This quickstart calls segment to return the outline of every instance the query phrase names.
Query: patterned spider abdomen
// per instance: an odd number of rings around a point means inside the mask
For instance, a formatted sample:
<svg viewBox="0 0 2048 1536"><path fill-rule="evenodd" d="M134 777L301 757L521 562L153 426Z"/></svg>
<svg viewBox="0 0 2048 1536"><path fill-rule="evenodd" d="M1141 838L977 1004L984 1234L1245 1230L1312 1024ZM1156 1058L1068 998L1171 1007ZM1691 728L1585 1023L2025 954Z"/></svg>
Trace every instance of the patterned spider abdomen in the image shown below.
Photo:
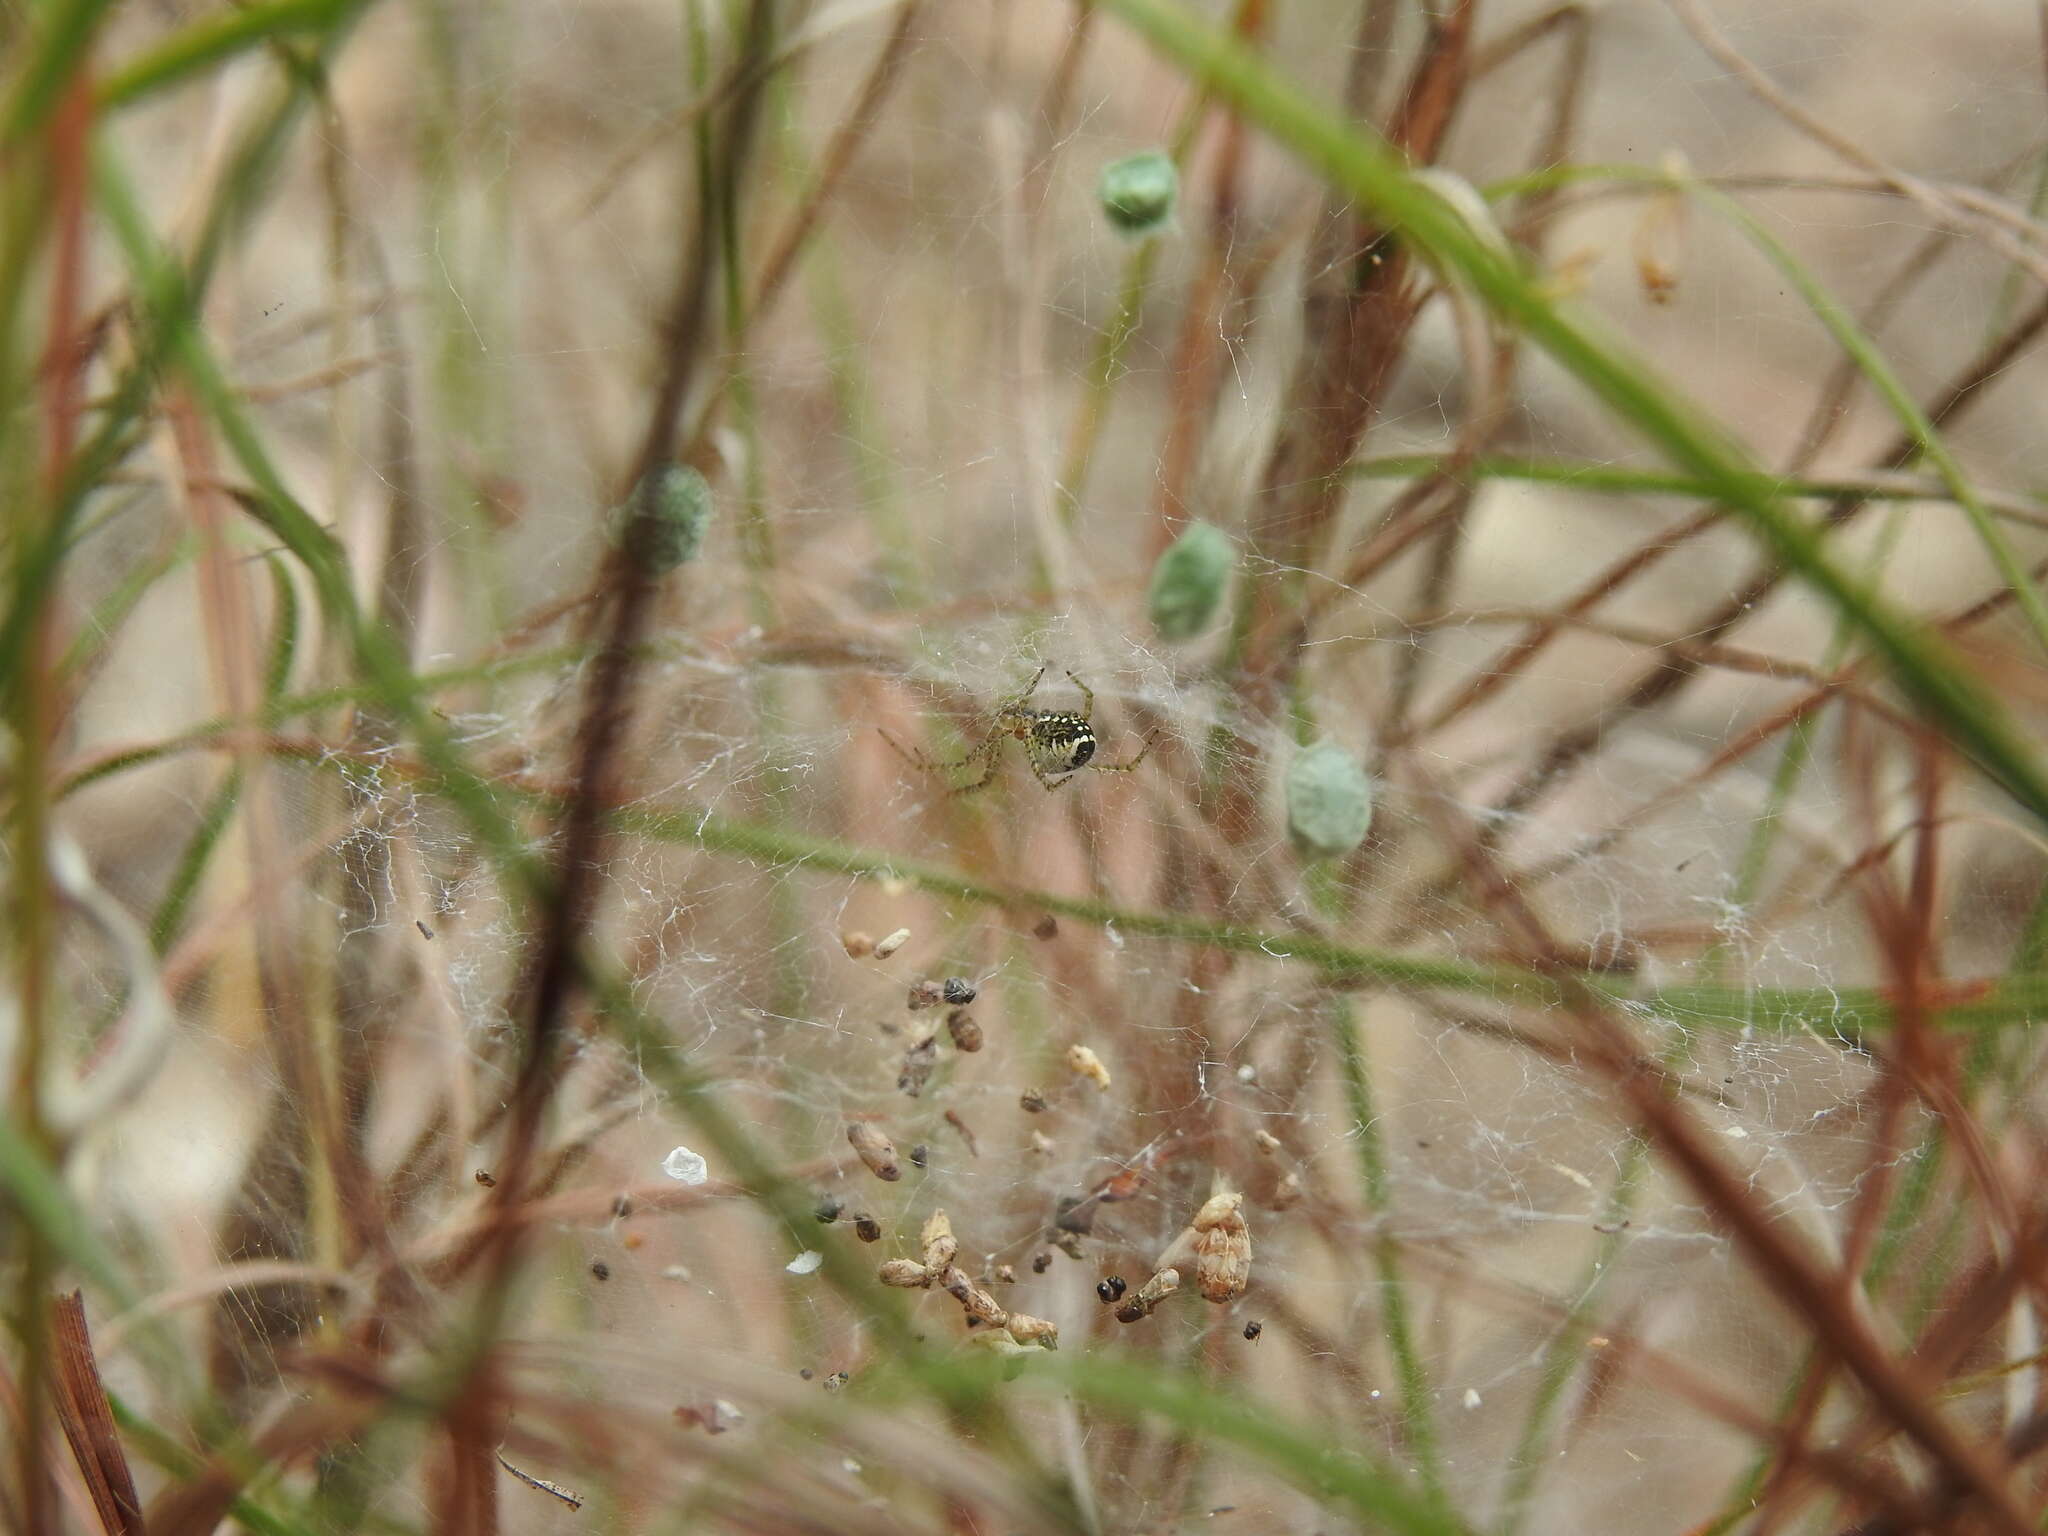
<svg viewBox="0 0 2048 1536"><path fill-rule="evenodd" d="M1086 765L1095 753L1097 742L1090 723L1082 716L1069 712L1038 712L1032 721L1024 742L1028 755L1041 774L1055 776L1072 773Z"/></svg>

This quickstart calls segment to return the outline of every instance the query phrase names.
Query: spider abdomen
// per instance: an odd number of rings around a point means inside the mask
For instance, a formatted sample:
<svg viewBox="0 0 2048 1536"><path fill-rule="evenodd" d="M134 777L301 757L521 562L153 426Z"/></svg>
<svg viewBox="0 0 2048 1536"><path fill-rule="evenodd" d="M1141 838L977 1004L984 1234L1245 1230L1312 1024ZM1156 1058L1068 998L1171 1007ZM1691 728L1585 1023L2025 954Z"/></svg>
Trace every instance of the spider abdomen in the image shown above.
<svg viewBox="0 0 2048 1536"><path fill-rule="evenodd" d="M1027 753L1042 775L1057 775L1071 773L1086 765L1095 753L1097 741L1089 721L1081 715L1069 712L1040 711L1034 714L1024 740Z"/></svg>

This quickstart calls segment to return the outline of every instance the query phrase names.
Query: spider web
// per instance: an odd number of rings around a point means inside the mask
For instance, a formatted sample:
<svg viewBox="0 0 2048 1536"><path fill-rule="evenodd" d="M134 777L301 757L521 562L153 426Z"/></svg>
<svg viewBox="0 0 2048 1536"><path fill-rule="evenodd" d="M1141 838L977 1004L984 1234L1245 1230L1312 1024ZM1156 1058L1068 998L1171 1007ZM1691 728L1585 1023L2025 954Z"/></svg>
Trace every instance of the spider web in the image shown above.
<svg viewBox="0 0 2048 1536"><path fill-rule="evenodd" d="M1724 1508L1755 1444L1705 1404L1707 1385L1770 1417L1808 1342L1696 1190L1649 1153L1567 1022L1494 994L1332 983L1285 947L1303 936L1402 959L1513 967L1532 957L1460 859L1480 839L1564 950L1612 988L1633 1037L1775 1225L1838 1260L1869 1179L1910 1179L1919 1142L1882 1143L1869 1121L1874 1064L1825 996L1888 979L1849 871L1865 845L1850 787L1859 746L1821 715L1789 795L1773 790L1787 735L1719 757L1838 659L1829 612L1785 585L1724 634L1706 620L1758 567L1739 529L1683 537L1686 503L1488 479L1432 594L1428 542L1353 581L1403 482L1357 479L1317 563L1281 567L1242 534L1303 347L1301 237L1320 193L1271 147L1253 141L1209 355L1218 389L1181 505L1231 531L1250 582L1304 604L1293 707L1247 710L1227 618L1186 645L1159 642L1143 617L1191 296L1201 282L1220 127L1200 137L1078 488L1067 481L1129 252L1090 206L1098 167L1172 132L1178 84L1107 26L1082 63L1057 132L1040 112L1069 33L1064 11L927 7L896 95L861 145L816 251L744 347L704 458L720 507L705 553L665 587L621 760L627 823L606 846L593 944L760 1145L842 1218L791 1228L747 1202L715 1160L706 1193L664 1179L663 1156L703 1133L592 1021L562 1070L536 1275L516 1326L532 1396L507 1455L534 1476L620 1498L708 1495L724 1445L747 1443L856 1528L946 1529L944 1509L904 1483L924 1457L988 1454L935 1415L821 1431L808 1415L841 1371L848 1402L889 1363L873 1319L792 1260L831 1245L872 1264L915 1254L919 1225L943 1207L973 1274L1007 1307L1055 1321L1065 1350L1178 1365L1418 1477L1431 1454L1452 1504L1474 1524L1524 1531L1688 1529ZM434 510L420 648L428 668L505 664L437 701L470 761L516 791L570 783L588 674L585 623L612 477L644 415L649 334L674 264L674 155L615 159L677 109L669 12L534 4L453 40L428 105L456 171L421 165L412 107L368 83L407 56L409 25L380 13L342 78L356 222L394 268L338 316L318 273L318 162L297 163L232 295L246 383L285 382L374 345L379 314L409 338L403 389L384 371L266 408L294 477L370 568L389 478L374 424L404 421ZM527 924L460 817L407 778L408 747L362 748L336 723L309 760L268 769L295 922L368 963L373 1017L341 1021L375 1058L362 1138L413 1274L472 1232L501 1138ZM238 1198L293 1231L307 1154L262 1129L296 1090L235 1006L261 997L254 958L211 926L170 1064L95 1154L107 1210L168 1294L248 1262L315 1264L338 1249L228 1237ZM1932 6L1873 27L1852 7L1728 8L1744 50L1903 163L1973 177L2027 146L2037 89L2006 20ZM1641 204L1588 196L1551 234L1552 266L1774 464L1824 384L1823 333L1747 248L1703 219L1686 226L1676 302L1647 306L1638 279ZM1086 1529L1322 1530L1321 1506L1255 1461L1048 1396L1019 1403L1030 1444L1069 1479ZM1654 11L1602 13L1577 161L1638 161L1677 145L1700 171L1809 170L1809 153ZM1092 687L1099 758L1145 765L1043 793L1007 740L986 787L958 796L887 743L956 758L1042 665L1036 709L1079 709L1065 670ZM162 676L198 624L189 592L124 629L80 729L80 747L185 729L212 713L204 668ZM835 6L760 157L764 208L786 215L857 92L890 13ZM180 836L204 817L219 767L185 763L78 801L74 814L140 910L164 888ZM1947 613L1995 584L1953 507L1874 509L1830 546L1919 610ZM1967 784L1952 876L1954 970L1998 969L2039 866ZM1436 300L1371 422L1366 457L1452 452L1473 405L1453 306ZM1223 1306L1187 1294L1126 1326L1095 1295L1109 1274L1139 1287L1216 1190L1246 1193L1252 1288ZM1373 839L1351 858L1310 868L1287 839L1282 769L1307 733L1336 741L1377 772ZM1851 302L1867 301L1921 233L1897 207L1813 191L1764 211ZM1939 269L1883 341L1925 397L2002 314L2001 267L1974 254ZM1618 471L1649 467L1551 368L1525 357L1498 451ZM1446 162L1475 183L1514 172L1552 75L1512 63L1473 99ZM277 1328L259 1287L228 1292L257 1392L282 1393L293 1346L362 1312L367 1257L295 1327ZM1409 737L1626 553L1669 545L1476 705ZM1986 483L2027 484L2040 439L2009 382L1957 435ZM1814 1006L1747 1026L1664 1002L1690 986L1810 989ZM1331 13L1287 17L1273 55L1332 93ZM110 512L81 561L110 569L171 514L162 500ZM962 1051L914 984L958 977L986 1046ZM1827 464L1862 469L1894 425L1858 398ZM568 1405L618 1413L619 1462L578 1461ZM1706 655L1696 678L1643 711L1617 708L1647 666ZM881 1183L846 1151L849 1123L887 1131L903 1177ZM1161 916L1269 935L1264 952L1158 936ZM434 1507L429 1472L394 1479L378 1513L411 1525ZM918 1332L967 1345L953 1298L913 1294ZM1885 832L1905 826L1908 774L1892 756L1877 773ZM1606 718L1600 742L1523 795L1561 739ZM508 1490L508 1518L538 1529L559 1507ZM1873 94L1901 57L1940 79ZM729 828L766 829L783 853L744 855ZM201 909L246 914L251 890L228 886ZM1106 1086L1068 1065L1074 1046L1096 1053ZM227 1325L188 1311L194 1345ZM418 196L382 207L380 177Z"/></svg>

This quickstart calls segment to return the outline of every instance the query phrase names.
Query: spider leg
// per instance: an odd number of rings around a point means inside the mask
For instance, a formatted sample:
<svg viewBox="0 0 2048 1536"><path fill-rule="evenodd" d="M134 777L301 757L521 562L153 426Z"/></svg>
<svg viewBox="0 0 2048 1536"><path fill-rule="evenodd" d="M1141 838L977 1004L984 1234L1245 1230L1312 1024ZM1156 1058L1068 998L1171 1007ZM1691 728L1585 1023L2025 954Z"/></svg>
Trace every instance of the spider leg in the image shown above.
<svg viewBox="0 0 2048 1536"><path fill-rule="evenodd" d="M992 731L979 746L953 766L964 766L980 756L984 761L983 770L978 778L949 787L949 794L961 794L977 790L986 785L994 775L999 765L997 751L1003 738L999 731Z"/></svg>
<svg viewBox="0 0 2048 1536"><path fill-rule="evenodd" d="M1008 711L1020 710L1027 704L1035 693L1047 669L1047 664L1042 663L1029 684L1006 700L998 708L998 714Z"/></svg>
<svg viewBox="0 0 2048 1536"><path fill-rule="evenodd" d="M1091 761L1086 766L1097 771L1113 773L1127 773L1133 771L1144 761L1159 733L1158 728L1147 734L1138 754L1127 762L1114 763Z"/></svg>
<svg viewBox="0 0 2048 1536"><path fill-rule="evenodd" d="M990 757L1001 742L1001 732L992 730L984 737L983 741L958 759L948 760L931 759L927 765L937 770L949 772L967 767L978 760Z"/></svg>
<svg viewBox="0 0 2048 1536"><path fill-rule="evenodd" d="M1076 775L1072 771L1057 777L1050 776L1040 768L1036 762L1031 760L1027 754L1027 762L1043 788L1050 792L1059 788Z"/></svg>
<svg viewBox="0 0 2048 1536"><path fill-rule="evenodd" d="M945 760L932 757L916 749L906 747L885 729L878 727L878 731L898 753L916 766L926 771L944 773L967 767L979 759L988 758L1000 743L1001 732L992 729L979 744L957 759ZM967 787L978 787L979 783L986 781L986 772L982 779Z"/></svg>
<svg viewBox="0 0 2048 1536"><path fill-rule="evenodd" d="M922 753L914 749L907 747L886 729L877 727L878 732L897 754L918 768L929 770L932 765L929 759Z"/></svg>
<svg viewBox="0 0 2048 1536"><path fill-rule="evenodd" d="M1094 695L1091 689L1077 676L1070 671L1066 671L1066 675L1083 697L1083 706L1078 713L1085 722L1091 720L1094 701Z"/></svg>

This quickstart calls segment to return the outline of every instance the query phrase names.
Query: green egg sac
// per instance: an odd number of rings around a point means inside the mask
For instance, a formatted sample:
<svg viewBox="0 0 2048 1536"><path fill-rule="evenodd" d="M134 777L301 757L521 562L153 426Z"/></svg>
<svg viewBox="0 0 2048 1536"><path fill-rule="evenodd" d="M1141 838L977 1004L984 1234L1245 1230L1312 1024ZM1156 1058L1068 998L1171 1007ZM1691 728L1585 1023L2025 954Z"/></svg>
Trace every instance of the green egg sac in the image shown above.
<svg viewBox="0 0 2048 1536"><path fill-rule="evenodd" d="M667 465L641 480L632 500L614 509L611 515L612 538L623 542L632 526L635 505L644 507L648 514L641 529L638 557L647 576L663 576L695 558L700 548L713 511L712 491L702 474L687 465Z"/></svg>
<svg viewBox="0 0 2048 1536"><path fill-rule="evenodd" d="M1171 219L1177 202L1178 174L1171 157L1155 149L1110 162L1103 168L1098 181L1098 198L1104 215L1120 233L1131 238L1142 238L1156 232Z"/></svg>
<svg viewBox="0 0 2048 1536"><path fill-rule="evenodd" d="M1337 744L1324 740L1298 753L1288 771L1285 788L1289 833L1296 848L1304 857L1322 859L1341 857L1361 845L1369 828L1373 809L1371 781L1357 760Z"/></svg>
<svg viewBox="0 0 2048 1536"><path fill-rule="evenodd" d="M1235 549L1229 537L1214 525L1192 521L1156 563L1150 582L1148 598L1150 619L1157 633L1167 641L1184 641L1203 631L1221 603L1235 559Z"/></svg>

